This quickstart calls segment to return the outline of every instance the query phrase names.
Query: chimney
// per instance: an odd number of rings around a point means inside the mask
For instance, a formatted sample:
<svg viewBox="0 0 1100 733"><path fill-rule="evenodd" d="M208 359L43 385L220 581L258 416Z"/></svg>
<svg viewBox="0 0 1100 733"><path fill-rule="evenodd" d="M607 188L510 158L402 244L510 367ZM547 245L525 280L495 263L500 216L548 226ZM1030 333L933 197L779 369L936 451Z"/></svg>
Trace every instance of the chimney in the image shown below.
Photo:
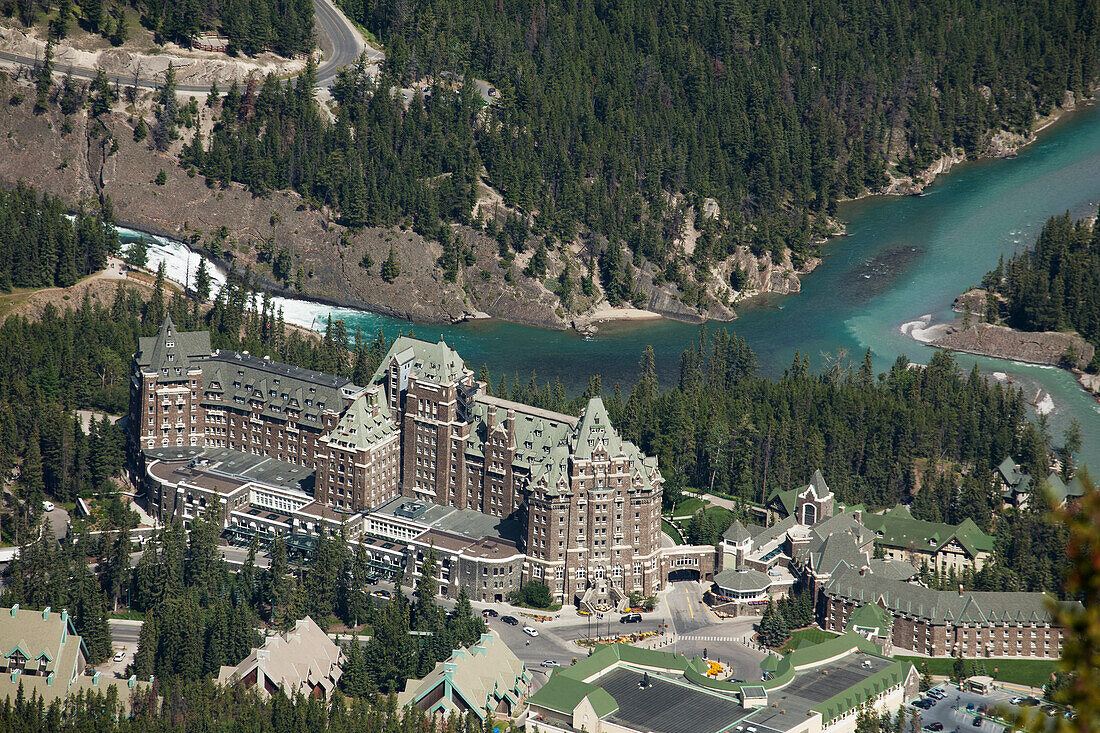
<svg viewBox="0 0 1100 733"><path fill-rule="evenodd" d="M47 606L43 609L42 613L42 617L44 621L49 619L49 615L51 610L51 606Z"/></svg>
<svg viewBox="0 0 1100 733"><path fill-rule="evenodd" d="M959 596L962 597L964 594L963 589L963 585L960 583L958 587Z"/></svg>
<svg viewBox="0 0 1100 733"><path fill-rule="evenodd" d="M10 612L11 617L16 617L19 609L19 604L17 603L12 606Z"/></svg>

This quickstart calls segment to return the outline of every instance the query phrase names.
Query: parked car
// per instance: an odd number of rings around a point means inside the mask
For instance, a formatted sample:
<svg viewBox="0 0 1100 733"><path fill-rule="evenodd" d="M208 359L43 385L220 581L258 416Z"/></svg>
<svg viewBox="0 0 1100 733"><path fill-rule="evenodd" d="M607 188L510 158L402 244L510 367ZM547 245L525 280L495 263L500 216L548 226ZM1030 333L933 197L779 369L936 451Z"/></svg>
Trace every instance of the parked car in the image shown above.
<svg viewBox="0 0 1100 733"><path fill-rule="evenodd" d="M944 730L944 725L939 722L934 722L923 727L924 730L933 732L933 733Z"/></svg>
<svg viewBox="0 0 1100 733"><path fill-rule="evenodd" d="M968 711L974 711L975 707L975 703L971 702L967 704L966 709Z"/></svg>
<svg viewBox="0 0 1100 733"><path fill-rule="evenodd" d="M982 724L982 718L980 717L975 717L972 722L972 726L976 727L980 727Z"/></svg>
<svg viewBox="0 0 1100 733"><path fill-rule="evenodd" d="M117 652L112 659L116 662L120 662L124 660L126 655L125 649Z"/></svg>
<svg viewBox="0 0 1100 733"><path fill-rule="evenodd" d="M1019 705L1024 702L1025 698L1018 696L1014 696L1009 700L1010 704L1015 705Z"/></svg>
<svg viewBox="0 0 1100 733"><path fill-rule="evenodd" d="M541 664L544 667L560 667L561 663L556 660L550 659L544 659Z"/></svg>
<svg viewBox="0 0 1100 733"><path fill-rule="evenodd" d="M54 503L49 501L42 501L42 507L43 511L48 512L54 511L55 507Z"/></svg>
<svg viewBox="0 0 1100 733"><path fill-rule="evenodd" d="M534 637L540 636L538 630L534 628L529 626L523 627L523 632L529 636Z"/></svg>
<svg viewBox="0 0 1100 733"><path fill-rule="evenodd" d="M366 576L365 580L369 584L373 585L379 582L379 576L373 574Z"/></svg>
<svg viewBox="0 0 1100 733"><path fill-rule="evenodd" d="M392 594L389 590L383 589L378 589L380 590L373 591L371 595L375 597L388 600L392 598Z"/></svg>
<svg viewBox="0 0 1100 733"><path fill-rule="evenodd" d="M933 700L925 698L916 701L912 703L914 707L920 708L926 710L930 709L935 704Z"/></svg>
<svg viewBox="0 0 1100 733"><path fill-rule="evenodd" d="M620 623L639 623L642 621L642 617L640 613L630 613L620 617Z"/></svg>
<svg viewBox="0 0 1100 733"><path fill-rule="evenodd" d="M943 689L939 688L934 688L929 690L926 694L930 697L932 697L938 700L942 700L946 695Z"/></svg>
<svg viewBox="0 0 1100 733"><path fill-rule="evenodd" d="M482 615L486 618L495 618L499 616L498 612L496 610L489 608L482 610Z"/></svg>
<svg viewBox="0 0 1100 733"><path fill-rule="evenodd" d="M506 616L501 617L501 621L506 624L510 625L515 626L519 624L518 620L512 616L508 615L504 615Z"/></svg>

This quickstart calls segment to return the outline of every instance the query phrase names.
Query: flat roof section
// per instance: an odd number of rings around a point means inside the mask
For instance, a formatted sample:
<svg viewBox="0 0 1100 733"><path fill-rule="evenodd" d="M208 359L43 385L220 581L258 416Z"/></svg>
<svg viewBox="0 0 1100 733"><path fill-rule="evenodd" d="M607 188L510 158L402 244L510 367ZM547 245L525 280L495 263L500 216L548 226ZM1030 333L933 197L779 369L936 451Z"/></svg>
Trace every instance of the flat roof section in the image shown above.
<svg viewBox="0 0 1100 733"><path fill-rule="evenodd" d="M371 513L392 517L465 537L473 541L488 537L517 542L522 534L519 522L511 519L496 517L471 509L458 509L404 496L399 496L376 507ZM418 504L415 515L411 517L401 508L408 504Z"/></svg>
<svg viewBox="0 0 1100 733"><path fill-rule="evenodd" d="M621 666L616 668L592 682L611 694L620 707L609 716L610 720L639 731L658 733L718 733L748 715L749 711L744 708L733 698L711 694L684 684L677 683L652 673L648 674L649 685L644 689L640 687L644 674Z"/></svg>
<svg viewBox="0 0 1100 733"><path fill-rule="evenodd" d="M863 653L855 653L831 663L797 673L792 681L781 689L768 691L768 707L759 709L749 718L751 724L781 731L785 731L802 722L809 716L811 709L894 664L894 660Z"/></svg>

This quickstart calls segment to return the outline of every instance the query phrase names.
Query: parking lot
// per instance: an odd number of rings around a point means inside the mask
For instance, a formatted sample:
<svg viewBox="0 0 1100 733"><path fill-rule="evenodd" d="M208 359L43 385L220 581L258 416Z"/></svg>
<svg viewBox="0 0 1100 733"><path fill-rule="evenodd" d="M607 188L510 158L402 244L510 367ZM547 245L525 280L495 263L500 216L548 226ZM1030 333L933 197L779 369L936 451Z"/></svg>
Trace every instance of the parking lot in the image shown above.
<svg viewBox="0 0 1100 733"><path fill-rule="evenodd" d="M923 710L911 704L910 711L919 715L922 728L926 730L941 730L945 733L966 732L1001 733L1009 728L991 718L1010 719L1021 709L1008 701L1018 694L1000 689L987 695L960 689L954 685L942 684L935 687L946 693L943 699L927 710ZM928 699L928 692L921 699ZM936 723L944 727L939 728Z"/></svg>

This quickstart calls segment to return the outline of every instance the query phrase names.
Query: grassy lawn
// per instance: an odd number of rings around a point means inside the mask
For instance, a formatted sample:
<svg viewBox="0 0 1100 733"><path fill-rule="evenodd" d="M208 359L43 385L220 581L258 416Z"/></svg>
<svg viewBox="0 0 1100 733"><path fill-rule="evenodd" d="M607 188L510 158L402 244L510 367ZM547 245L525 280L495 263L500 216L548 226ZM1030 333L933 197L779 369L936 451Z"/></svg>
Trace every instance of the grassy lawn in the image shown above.
<svg viewBox="0 0 1100 733"><path fill-rule="evenodd" d="M675 518L691 516L704 507L704 502L696 497L689 497L676 505L673 510L672 515Z"/></svg>
<svg viewBox="0 0 1100 733"><path fill-rule="evenodd" d="M663 533L671 538L675 544L679 545L684 544L683 538L675 527L665 519L662 518L661 523Z"/></svg>
<svg viewBox="0 0 1100 733"><path fill-rule="evenodd" d="M1041 687L1050 681L1051 674L1056 668L1057 660L1033 659L985 659L983 660L967 660L971 668L976 670L971 674L981 674L981 664L985 667L985 673L1000 681L1036 687ZM911 661L919 672L927 670L934 675L951 676L954 666L954 659L950 658L929 659L921 657L895 656L895 658Z"/></svg>
<svg viewBox="0 0 1100 733"><path fill-rule="evenodd" d="M109 613L107 618L114 619L144 621L145 616L144 612L134 611L129 612Z"/></svg>
<svg viewBox="0 0 1100 733"><path fill-rule="evenodd" d="M805 640L814 643L819 643L838 636L837 634L813 627L793 631L791 637L779 651L784 654L792 650Z"/></svg>

